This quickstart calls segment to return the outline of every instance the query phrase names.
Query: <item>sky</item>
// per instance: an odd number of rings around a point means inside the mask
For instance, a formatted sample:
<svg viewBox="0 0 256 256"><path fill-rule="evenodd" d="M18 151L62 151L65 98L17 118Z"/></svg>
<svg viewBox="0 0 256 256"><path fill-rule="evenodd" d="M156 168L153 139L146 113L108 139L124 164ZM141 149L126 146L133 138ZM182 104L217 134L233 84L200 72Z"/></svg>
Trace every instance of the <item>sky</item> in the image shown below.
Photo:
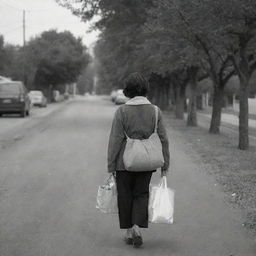
<svg viewBox="0 0 256 256"><path fill-rule="evenodd" d="M67 9L58 5L54 0L0 0L0 32L4 37L5 43L9 43L17 45L23 45L23 10L25 10L26 38L26 42L30 38L39 35L44 31L52 29L56 29L60 32L66 30L70 31L75 37L82 37L84 44L90 48L97 39L98 32L94 31L88 34L89 23L81 22L79 18L75 16Z"/></svg>

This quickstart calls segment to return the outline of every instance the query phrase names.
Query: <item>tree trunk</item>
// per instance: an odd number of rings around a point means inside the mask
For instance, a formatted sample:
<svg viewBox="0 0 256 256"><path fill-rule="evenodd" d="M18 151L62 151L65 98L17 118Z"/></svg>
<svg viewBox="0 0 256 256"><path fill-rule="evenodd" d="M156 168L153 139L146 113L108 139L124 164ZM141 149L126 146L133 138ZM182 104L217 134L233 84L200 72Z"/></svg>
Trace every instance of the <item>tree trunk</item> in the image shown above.
<svg viewBox="0 0 256 256"><path fill-rule="evenodd" d="M181 87L179 86L177 89L176 94L176 98L175 115L176 119L182 119L183 121L184 117L184 113L185 105L184 103L185 99L185 90Z"/></svg>
<svg viewBox="0 0 256 256"><path fill-rule="evenodd" d="M187 126L197 126L197 108L196 104L197 94L196 90L197 88L197 73L198 69L196 68L191 68L190 75L190 89L189 98L188 109Z"/></svg>
<svg viewBox="0 0 256 256"><path fill-rule="evenodd" d="M157 90L158 90L158 98L157 102L158 100L158 105L162 111L164 108L164 92L162 84L161 86L160 84Z"/></svg>
<svg viewBox="0 0 256 256"><path fill-rule="evenodd" d="M51 84L48 85L48 89L47 98L49 102L52 102L53 100L53 93L52 95L53 85Z"/></svg>
<svg viewBox="0 0 256 256"><path fill-rule="evenodd" d="M213 101L212 112L211 121L210 125L209 132L213 134L219 134L220 132L221 117L222 107L224 95L224 90L218 86L214 86Z"/></svg>
<svg viewBox="0 0 256 256"><path fill-rule="evenodd" d="M165 106L167 110L169 108L170 100L170 83L166 83L165 86L165 96L166 106Z"/></svg>
<svg viewBox="0 0 256 256"><path fill-rule="evenodd" d="M233 63L236 70L238 74L240 83L239 98L239 142L238 149L245 150L249 148L249 129L248 122L249 124L248 117L248 106L249 86L249 82L253 71L250 66L249 61L248 54L246 50L249 42L252 38L249 33L246 32L239 35L239 58L238 63L233 55Z"/></svg>
<svg viewBox="0 0 256 256"><path fill-rule="evenodd" d="M242 150L245 150L249 148L249 136L248 117L248 102L249 88L248 83L249 85L249 77L248 79L240 80L240 89L239 102L240 100L239 109L239 143L238 148Z"/></svg>
<svg viewBox="0 0 256 256"><path fill-rule="evenodd" d="M149 99L152 103L156 105L156 88L153 86L151 86L150 92Z"/></svg>

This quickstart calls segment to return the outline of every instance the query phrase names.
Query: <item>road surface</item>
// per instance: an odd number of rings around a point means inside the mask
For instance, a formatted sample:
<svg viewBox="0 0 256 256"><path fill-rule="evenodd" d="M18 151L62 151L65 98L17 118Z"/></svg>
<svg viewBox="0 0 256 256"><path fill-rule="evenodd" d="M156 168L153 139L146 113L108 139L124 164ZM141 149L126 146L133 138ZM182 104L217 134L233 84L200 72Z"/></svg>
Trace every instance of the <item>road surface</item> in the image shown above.
<svg viewBox="0 0 256 256"><path fill-rule="evenodd" d="M184 149L174 131L169 130L172 160L171 168L173 172L168 174L169 185L176 190L175 221L174 225L163 225L151 224L149 229L143 232L145 242L142 249L134 249L122 241L123 232L119 230L117 216L100 213L95 207L95 203L97 188L107 178L106 169L106 150L112 117L116 108L109 100L96 97L90 97L76 100L40 118L27 122L25 127L16 125L12 132L16 136L21 135L16 141L7 130L1 133L1 139L4 133L8 135L0 152L0 256L9 256L129 256L133 255L158 256L256 256L255 242L243 228L239 211L234 211L225 203L223 194L211 178L201 172L189 156L185 154ZM158 182L160 173L155 173L152 182ZM7 142L12 139L12 143Z"/></svg>

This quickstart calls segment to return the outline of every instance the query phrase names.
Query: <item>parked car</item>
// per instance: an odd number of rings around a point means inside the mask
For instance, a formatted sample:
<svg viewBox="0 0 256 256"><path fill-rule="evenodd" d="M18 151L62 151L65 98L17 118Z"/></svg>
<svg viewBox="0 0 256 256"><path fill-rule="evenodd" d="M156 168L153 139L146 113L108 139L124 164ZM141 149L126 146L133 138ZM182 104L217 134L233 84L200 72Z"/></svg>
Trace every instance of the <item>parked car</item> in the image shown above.
<svg viewBox="0 0 256 256"><path fill-rule="evenodd" d="M21 81L0 81L0 117L2 114L19 113L23 118L27 115L29 115L30 107L30 100L28 94L28 92L26 88Z"/></svg>
<svg viewBox="0 0 256 256"><path fill-rule="evenodd" d="M117 90L112 90L110 95L112 103L113 101L114 103L117 95Z"/></svg>
<svg viewBox="0 0 256 256"><path fill-rule="evenodd" d="M47 100L43 93L41 92L43 91L37 90L33 90L29 92L29 96L31 103L31 105L35 106L46 107L47 107Z"/></svg>
<svg viewBox="0 0 256 256"><path fill-rule="evenodd" d="M124 94L122 89L118 89L120 90L117 90L117 94L115 100L115 104L117 105L121 104L125 104L129 99L130 98L127 98Z"/></svg>
<svg viewBox="0 0 256 256"><path fill-rule="evenodd" d="M69 99L69 94L70 93L66 92L64 94L64 99L67 100Z"/></svg>
<svg viewBox="0 0 256 256"><path fill-rule="evenodd" d="M60 101L60 92L57 90L53 90L52 94L53 102L57 102Z"/></svg>

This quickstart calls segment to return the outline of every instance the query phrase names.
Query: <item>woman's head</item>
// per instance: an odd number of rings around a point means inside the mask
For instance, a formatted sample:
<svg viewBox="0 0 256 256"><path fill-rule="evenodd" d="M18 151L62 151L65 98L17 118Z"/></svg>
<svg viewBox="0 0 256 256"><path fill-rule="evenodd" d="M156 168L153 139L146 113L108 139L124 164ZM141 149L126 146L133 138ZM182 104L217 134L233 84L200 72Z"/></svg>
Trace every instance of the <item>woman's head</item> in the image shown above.
<svg viewBox="0 0 256 256"><path fill-rule="evenodd" d="M148 83L147 81L140 73L136 72L134 73L132 73L125 79L124 84L124 95L129 98L132 98L138 96L146 96L148 92Z"/></svg>

